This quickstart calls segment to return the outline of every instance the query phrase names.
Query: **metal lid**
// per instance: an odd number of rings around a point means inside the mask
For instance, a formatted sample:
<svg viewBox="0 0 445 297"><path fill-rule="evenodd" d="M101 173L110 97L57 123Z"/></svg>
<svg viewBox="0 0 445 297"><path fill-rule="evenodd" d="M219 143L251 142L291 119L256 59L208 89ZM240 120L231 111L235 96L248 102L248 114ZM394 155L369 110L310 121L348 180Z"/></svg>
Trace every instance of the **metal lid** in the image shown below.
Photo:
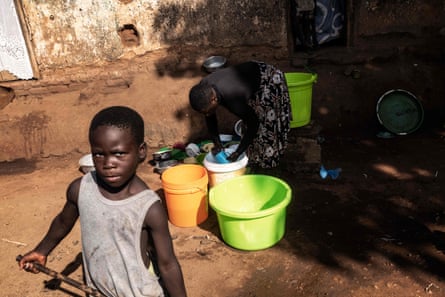
<svg viewBox="0 0 445 297"><path fill-rule="evenodd" d="M226 65L227 61L227 60L225 57L221 56L210 56L204 61L203 66L206 70L206 71L210 73L220 69L224 67Z"/></svg>
<svg viewBox="0 0 445 297"><path fill-rule="evenodd" d="M422 105L416 97L411 93L405 90L399 89L395 89L389 91L382 95L378 101L376 108L378 120L387 130L395 134L404 135L414 132L423 124L424 112Z"/></svg>

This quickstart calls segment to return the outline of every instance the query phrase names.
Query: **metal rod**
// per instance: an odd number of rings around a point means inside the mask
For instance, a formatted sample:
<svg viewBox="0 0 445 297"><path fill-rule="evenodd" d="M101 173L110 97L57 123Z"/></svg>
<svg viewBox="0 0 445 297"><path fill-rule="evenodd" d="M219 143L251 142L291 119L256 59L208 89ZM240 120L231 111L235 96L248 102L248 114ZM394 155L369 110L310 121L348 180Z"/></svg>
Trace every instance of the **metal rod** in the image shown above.
<svg viewBox="0 0 445 297"><path fill-rule="evenodd" d="M33 262L34 267L41 272L42 272L52 277L60 280L94 297L105 297L105 296L95 289L92 288L86 285L66 276L49 268L42 265L36 262ZM16 257L16 261L19 262L23 257L21 254Z"/></svg>

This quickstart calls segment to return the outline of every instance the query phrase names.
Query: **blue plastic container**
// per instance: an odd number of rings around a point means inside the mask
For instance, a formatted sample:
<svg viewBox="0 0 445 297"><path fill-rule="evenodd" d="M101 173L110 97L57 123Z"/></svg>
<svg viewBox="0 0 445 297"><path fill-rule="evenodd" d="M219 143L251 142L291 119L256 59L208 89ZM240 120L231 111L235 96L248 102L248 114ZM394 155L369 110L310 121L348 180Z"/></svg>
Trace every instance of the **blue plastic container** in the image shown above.
<svg viewBox="0 0 445 297"><path fill-rule="evenodd" d="M216 161L217 161L217 163L221 164L225 164L230 163L228 159L227 158L227 154L223 151L221 151L214 156Z"/></svg>

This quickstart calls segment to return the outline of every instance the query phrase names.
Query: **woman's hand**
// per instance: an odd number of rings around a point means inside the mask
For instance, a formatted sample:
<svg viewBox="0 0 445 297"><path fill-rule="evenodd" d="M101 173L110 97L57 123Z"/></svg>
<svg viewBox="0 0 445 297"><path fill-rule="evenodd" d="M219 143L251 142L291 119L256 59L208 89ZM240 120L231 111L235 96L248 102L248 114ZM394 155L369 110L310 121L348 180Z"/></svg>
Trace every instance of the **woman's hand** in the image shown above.
<svg viewBox="0 0 445 297"><path fill-rule="evenodd" d="M240 155L236 150L235 152L234 152L229 156L227 158L230 162L234 162L237 161Z"/></svg>
<svg viewBox="0 0 445 297"><path fill-rule="evenodd" d="M223 147L221 143L215 143L211 150L211 151L214 156L216 155L223 150Z"/></svg>

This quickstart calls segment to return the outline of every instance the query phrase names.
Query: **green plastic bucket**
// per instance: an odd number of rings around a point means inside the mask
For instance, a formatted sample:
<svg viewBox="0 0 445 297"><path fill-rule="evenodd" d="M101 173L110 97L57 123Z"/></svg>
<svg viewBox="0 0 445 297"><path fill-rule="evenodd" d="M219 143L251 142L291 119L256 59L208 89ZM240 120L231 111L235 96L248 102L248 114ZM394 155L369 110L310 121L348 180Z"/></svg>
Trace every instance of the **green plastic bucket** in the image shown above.
<svg viewBox="0 0 445 297"><path fill-rule="evenodd" d="M288 73L284 73L289 92L292 114L292 118L290 122L290 127L292 128L301 127L306 125L310 122L311 116L312 97L312 93L313 83L316 82L317 74L311 73L290 72Z"/></svg>
<svg viewBox="0 0 445 297"><path fill-rule="evenodd" d="M242 250L260 250L273 246L284 236L286 216L286 207L290 203L292 192L288 184L280 179L271 176L263 175L243 175L223 182L210 189L209 194L209 203L211 208L215 210L221 235L224 242L233 247Z"/></svg>

